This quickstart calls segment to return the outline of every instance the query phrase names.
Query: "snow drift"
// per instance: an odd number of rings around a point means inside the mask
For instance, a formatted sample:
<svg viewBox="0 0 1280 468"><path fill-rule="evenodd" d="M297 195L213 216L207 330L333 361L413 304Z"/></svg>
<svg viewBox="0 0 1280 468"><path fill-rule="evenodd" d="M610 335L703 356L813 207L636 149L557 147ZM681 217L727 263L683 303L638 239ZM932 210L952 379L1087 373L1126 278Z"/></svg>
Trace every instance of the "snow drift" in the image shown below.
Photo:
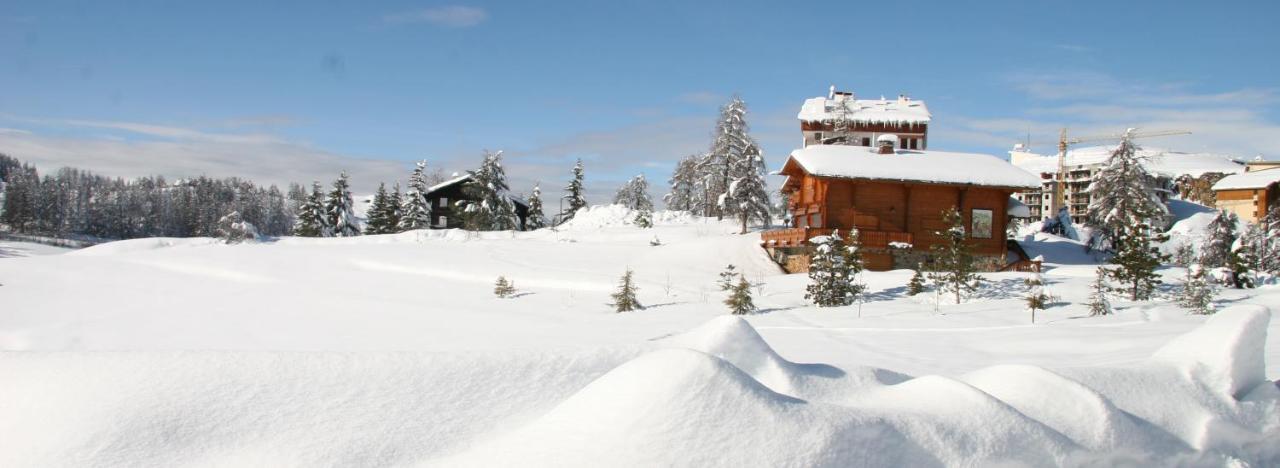
<svg viewBox="0 0 1280 468"><path fill-rule="evenodd" d="M1128 367L1049 369L1032 366L993 366L958 377L926 376L914 378L875 368L838 369L827 365L793 363L778 355L744 319L726 316L649 347L535 354L313 353L0 353L0 465L234 465L311 466L315 465L768 466L953 466L1028 465L1275 466L1280 460L1280 392L1264 375L1262 363L1268 312L1259 306L1226 308L1200 328L1168 344L1145 363Z"/></svg>

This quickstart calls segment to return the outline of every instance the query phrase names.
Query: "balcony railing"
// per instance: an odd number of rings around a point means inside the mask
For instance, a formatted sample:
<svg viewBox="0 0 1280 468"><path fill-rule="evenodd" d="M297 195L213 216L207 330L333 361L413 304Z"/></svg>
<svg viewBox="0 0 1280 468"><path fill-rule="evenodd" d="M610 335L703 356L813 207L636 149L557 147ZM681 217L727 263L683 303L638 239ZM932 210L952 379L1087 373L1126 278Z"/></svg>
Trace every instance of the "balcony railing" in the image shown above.
<svg viewBox="0 0 1280 468"><path fill-rule="evenodd" d="M813 237L831 234L835 230L830 228L788 228L765 231L760 234L765 247L798 247L806 245L807 241ZM913 234L906 232L880 231L859 230L859 240L862 247L875 248L887 248L892 243L913 244ZM847 230L842 230L842 236L847 236Z"/></svg>

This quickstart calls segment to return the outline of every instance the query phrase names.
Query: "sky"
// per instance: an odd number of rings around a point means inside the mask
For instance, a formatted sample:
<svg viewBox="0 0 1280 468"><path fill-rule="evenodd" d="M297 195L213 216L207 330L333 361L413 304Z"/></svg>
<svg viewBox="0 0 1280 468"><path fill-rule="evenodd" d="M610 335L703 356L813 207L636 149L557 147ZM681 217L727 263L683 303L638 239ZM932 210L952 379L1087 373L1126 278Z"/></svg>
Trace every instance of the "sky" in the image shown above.
<svg viewBox="0 0 1280 468"><path fill-rule="evenodd" d="M1205 151L1280 159L1280 51L1280 2L969 2L665 2L361 2L217 1L0 1L0 151L46 170L71 165L114 176L239 176L265 183L327 181L346 170L358 192L405 178L417 159L448 173L474 168L486 150L502 150L513 190L526 193L537 182L550 194L564 186L574 159L585 160L589 200L603 203L627 178L644 173L659 197L675 161L707 149L719 106L736 93L750 105L749 124L773 169L801 142L796 112L805 98L826 94L830 85L868 97L908 95L926 102L932 113L929 148L1005 155L1013 143L1030 138L1034 150L1051 151L1060 127L1076 135L1119 132L1127 127L1194 132L1142 143L1182 151Z"/></svg>

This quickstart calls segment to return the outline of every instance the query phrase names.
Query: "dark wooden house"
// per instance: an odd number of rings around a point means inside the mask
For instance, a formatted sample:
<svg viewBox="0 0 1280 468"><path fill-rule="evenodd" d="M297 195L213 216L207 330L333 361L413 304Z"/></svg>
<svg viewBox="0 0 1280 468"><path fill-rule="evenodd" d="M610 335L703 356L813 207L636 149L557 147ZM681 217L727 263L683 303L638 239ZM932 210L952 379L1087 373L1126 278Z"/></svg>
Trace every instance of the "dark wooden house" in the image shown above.
<svg viewBox="0 0 1280 468"><path fill-rule="evenodd" d="M1011 266L1006 234L1010 194L1040 185L1037 177L993 155L897 149L899 138L886 136L879 147L836 145L812 145L792 152L779 173L787 177L781 190L790 196L791 228L762 232L763 247L790 272L808 271L808 239L838 229L844 232L856 227L863 247L863 257L868 270L885 270L912 267L919 263L931 262L927 251L941 239L934 232L946 229L942 212L955 206L962 213L967 233L984 270L998 270Z"/></svg>
<svg viewBox="0 0 1280 468"><path fill-rule="evenodd" d="M426 197L431 208L431 229L444 229L463 228L463 221L461 215L462 208L457 203L461 201L476 201L475 197L471 195L465 187L473 177L469 174L456 177L433 186L427 192ZM509 196L514 206L518 221L518 229L524 231L529 210L527 202L519 197Z"/></svg>

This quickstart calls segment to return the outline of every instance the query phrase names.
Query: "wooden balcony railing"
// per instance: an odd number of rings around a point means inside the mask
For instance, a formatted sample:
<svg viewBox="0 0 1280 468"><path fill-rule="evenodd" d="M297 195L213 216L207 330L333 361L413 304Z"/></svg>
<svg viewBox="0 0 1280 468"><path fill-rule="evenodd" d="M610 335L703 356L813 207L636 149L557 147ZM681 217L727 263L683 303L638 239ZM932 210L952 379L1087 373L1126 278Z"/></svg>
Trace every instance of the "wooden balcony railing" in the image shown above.
<svg viewBox="0 0 1280 468"><path fill-rule="evenodd" d="M787 228L765 231L761 233L762 242L765 247L798 247L806 245L807 241L813 237L831 234L834 229L828 228ZM859 230L859 239L862 246L870 248L887 248L892 243L913 244L913 237L911 233L902 232ZM848 230L843 230L842 235L846 234Z"/></svg>

